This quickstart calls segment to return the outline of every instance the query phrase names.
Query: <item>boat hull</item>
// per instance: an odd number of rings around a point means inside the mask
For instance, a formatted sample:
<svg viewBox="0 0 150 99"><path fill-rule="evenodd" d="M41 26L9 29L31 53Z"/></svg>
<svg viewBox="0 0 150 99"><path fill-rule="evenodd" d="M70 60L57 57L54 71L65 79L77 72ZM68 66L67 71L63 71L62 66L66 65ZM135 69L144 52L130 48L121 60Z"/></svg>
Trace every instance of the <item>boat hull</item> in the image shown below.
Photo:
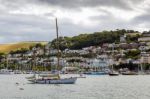
<svg viewBox="0 0 150 99"><path fill-rule="evenodd" d="M119 73L115 71L111 71L109 74L109 76L119 76Z"/></svg>
<svg viewBox="0 0 150 99"><path fill-rule="evenodd" d="M124 72L126 73L122 73L122 75L138 75L138 73L132 72L128 73Z"/></svg>
<svg viewBox="0 0 150 99"><path fill-rule="evenodd" d="M77 78L75 77L70 78L58 79L36 79L28 80L31 82L37 84L74 84L76 82Z"/></svg>
<svg viewBox="0 0 150 99"><path fill-rule="evenodd" d="M102 72L88 72L83 74L90 75L106 75L108 73Z"/></svg>
<svg viewBox="0 0 150 99"><path fill-rule="evenodd" d="M113 73L109 73L109 76L119 76L119 74L115 73L117 74Z"/></svg>
<svg viewBox="0 0 150 99"><path fill-rule="evenodd" d="M14 74L14 72L0 72L0 75L10 75Z"/></svg>
<svg viewBox="0 0 150 99"><path fill-rule="evenodd" d="M11 70L5 69L1 69L0 72L0 74L7 75L13 74L15 73Z"/></svg>

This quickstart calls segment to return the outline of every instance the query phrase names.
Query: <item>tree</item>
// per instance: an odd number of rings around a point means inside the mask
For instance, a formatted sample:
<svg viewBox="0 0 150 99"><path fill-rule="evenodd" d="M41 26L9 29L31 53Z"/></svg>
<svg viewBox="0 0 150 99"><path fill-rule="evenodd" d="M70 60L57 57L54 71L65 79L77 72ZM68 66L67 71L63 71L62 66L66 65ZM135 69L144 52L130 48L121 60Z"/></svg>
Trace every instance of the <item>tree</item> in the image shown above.
<svg viewBox="0 0 150 99"><path fill-rule="evenodd" d="M140 54L140 50L131 50L127 52L126 51L125 56L127 58L138 59L138 58Z"/></svg>
<svg viewBox="0 0 150 99"><path fill-rule="evenodd" d="M4 57L5 59L5 55L7 54L0 52L0 62Z"/></svg>
<svg viewBox="0 0 150 99"><path fill-rule="evenodd" d="M114 31L108 31L96 32L89 34L81 34L77 36L71 37L59 37L58 42L59 40L59 46L61 50L63 50L67 48L70 49L81 49L85 47L94 46L98 46L103 44L104 43L116 43L120 42L120 36L124 35L126 33L134 33L139 31L129 30L122 29L118 29ZM127 37L127 40L131 42L139 41L138 40L139 35L138 35L134 37ZM51 47L56 48L57 48L56 43L57 45L57 39L55 39L51 42L53 46Z"/></svg>
<svg viewBox="0 0 150 99"><path fill-rule="evenodd" d="M34 46L37 48L43 48L43 45L40 43L38 43Z"/></svg>

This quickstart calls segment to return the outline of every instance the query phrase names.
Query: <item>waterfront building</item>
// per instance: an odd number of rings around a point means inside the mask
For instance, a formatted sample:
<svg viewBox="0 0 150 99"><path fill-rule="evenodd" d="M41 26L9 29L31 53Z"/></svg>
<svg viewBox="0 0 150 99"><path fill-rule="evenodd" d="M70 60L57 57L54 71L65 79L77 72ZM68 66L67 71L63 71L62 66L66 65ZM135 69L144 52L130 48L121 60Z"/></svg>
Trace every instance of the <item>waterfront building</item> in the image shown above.
<svg viewBox="0 0 150 99"><path fill-rule="evenodd" d="M143 32L142 37L138 38L138 41L143 42L149 42L150 40L150 33L144 33Z"/></svg>
<svg viewBox="0 0 150 99"><path fill-rule="evenodd" d="M96 57L98 58L86 59L86 67L88 67L92 69L96 69L101 70L108 68L110 64L109 62L110 62L107 55L99 55L101 56Z"/></svg>
<svg viewBox="0 0 150 99"><path fill-rule="evenodd" d="M120 35L120 41L121 43L125 43L126 41L126 35L122 35L121 37Z"/></svg>
<svg viewBox="0 0 150 99"><path fill-rule="evenodd" d="M145 41L150 41L150 37L140 37L142 38L138 38L138 41L147 42Z"/></svg>
<svg viewBox="0 0 150 99"><path fill-rule="evenodd" d="M145 52L142 52L141 54L140 63L150 63L150 54Z"/></svg>

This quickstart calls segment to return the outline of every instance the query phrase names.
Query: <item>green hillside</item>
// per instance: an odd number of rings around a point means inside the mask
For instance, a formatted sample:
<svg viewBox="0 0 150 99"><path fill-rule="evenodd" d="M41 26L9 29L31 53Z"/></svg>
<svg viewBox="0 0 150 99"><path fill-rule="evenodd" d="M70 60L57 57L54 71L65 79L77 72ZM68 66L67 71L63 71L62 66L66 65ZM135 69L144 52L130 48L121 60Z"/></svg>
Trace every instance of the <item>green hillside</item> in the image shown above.
<svg viewBox="0 0 150 99"><path fill-rule="evenodd" d="M124 35L126 33L132 34L133 33L140 33L137 31L131 30L127 30L123 29L122 30L108 31L96 32L89 34L81 34L77 36L71 37L60 37L59 39L60 45L60 49L62 50L67 48L72 49L82 49L83 47L94 46L98 46L103 44L104 43L119 43L120 41L120 36ZM139 35L133 36L127 35L127 37L126 38L128 43L133 42L137 42L138 40ZM55 38L52 42L52 46L56 48L56 40Z"/></svg>

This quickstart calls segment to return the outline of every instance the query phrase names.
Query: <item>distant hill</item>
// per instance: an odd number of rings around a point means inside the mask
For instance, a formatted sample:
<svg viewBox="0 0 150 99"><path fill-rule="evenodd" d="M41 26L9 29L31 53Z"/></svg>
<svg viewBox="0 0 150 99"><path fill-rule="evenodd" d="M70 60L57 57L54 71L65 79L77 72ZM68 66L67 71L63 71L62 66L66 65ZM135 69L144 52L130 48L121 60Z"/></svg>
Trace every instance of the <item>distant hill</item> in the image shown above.
<svg viewBox="0 0 150 99"><path fill-rule="evenodd" d="M29 41L25 42L21 42L8 44L0 44L0 52L8 53L8 52L17 50L23 48L30 48L28 47L33 46L39 43L41 43L43 45L47 44L49 42L41 41Z"/></svg>
<svg viewBox="0 0 150 99"><path fill-rule="evenodd" d="M130 30L121 29L121 30L118 29L113 31L109 31L95 32L90 34L84 33L86 34L81 34L77 36L71 37L61 37L59 38L60 46L59 46L61 50L63 50L67 48L70 49L81 49L85 47L94 46L100 46L104 43L120 43L120 37L124 35L125 33L129 35L126 36L126 39L127 43L133 42L137 42L138 41L138 37L140 37L139 33L138 31ZM57 48L56 44L57 40L55 38L51 43L51 45L55 47L56 48ZM134 37L133 35L134 33Z"/></svg>

